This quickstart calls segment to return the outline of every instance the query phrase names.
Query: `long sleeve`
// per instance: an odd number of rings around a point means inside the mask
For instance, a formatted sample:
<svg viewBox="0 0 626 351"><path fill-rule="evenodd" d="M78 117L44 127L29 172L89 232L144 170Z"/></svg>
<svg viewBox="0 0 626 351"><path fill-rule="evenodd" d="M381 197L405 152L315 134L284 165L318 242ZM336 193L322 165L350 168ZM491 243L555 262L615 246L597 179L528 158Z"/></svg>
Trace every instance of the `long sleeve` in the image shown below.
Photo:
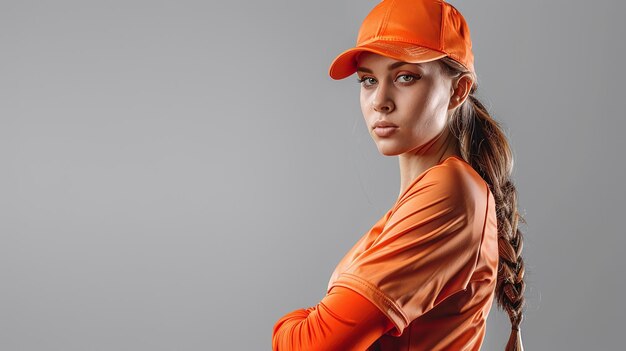
<svg viewBox="0 0 626 351"><path fill-rule="evenodd" d="M272 345L273 351L331 351L335 350L348 351L363 351L394 326L387 316L380 311L375 305L358 293L348 288L339 286L333 288L316 306L293 311L280 318L273 327Z"/></svg>

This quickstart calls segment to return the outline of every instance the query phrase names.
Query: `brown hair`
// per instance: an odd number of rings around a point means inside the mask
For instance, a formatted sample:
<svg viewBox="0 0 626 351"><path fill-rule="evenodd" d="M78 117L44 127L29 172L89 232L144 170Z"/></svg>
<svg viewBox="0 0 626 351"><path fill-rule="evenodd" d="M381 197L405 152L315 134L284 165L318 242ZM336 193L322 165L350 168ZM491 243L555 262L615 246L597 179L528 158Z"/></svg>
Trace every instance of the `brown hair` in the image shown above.
<svg viewBox="0 0 626 351"><path fill-rule="evenodd" d="M456 77L468 72L472 77L474 82L466 100L453 111L449 123L450 131L458 140L462 156L482 177L488 184L495 198L497 218L499 259L495 294L498 305L508 313L512 326L511 333L505 351L522 351L523 349L519 326L523 318L523 309L525 304L524 261L521 255L523 244L523 236L518 227L518 221L526 222L517 210L517 191L511 179L513 159L509 143L498 122L492 118L485 107L474 95L478 87L475 74L447 56L439 60L444 72L451 76Z"/></svg>

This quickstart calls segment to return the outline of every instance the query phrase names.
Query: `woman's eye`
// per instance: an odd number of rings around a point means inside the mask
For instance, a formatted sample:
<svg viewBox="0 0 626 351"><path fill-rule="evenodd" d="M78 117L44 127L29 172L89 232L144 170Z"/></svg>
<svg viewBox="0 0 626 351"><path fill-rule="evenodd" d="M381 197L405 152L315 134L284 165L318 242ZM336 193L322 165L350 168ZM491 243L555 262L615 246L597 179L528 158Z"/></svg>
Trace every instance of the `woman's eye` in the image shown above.
<svg viewBox="0 0 626 351"><path fill-rule="evenodd" d="M410 82L419 78L415 76L407 74L403 74L398 77L398 80L403 83L404 83Z"/></svg>
<svg viewBox="0 0 626 351"><path fill-rule="evenodd" d="M363 86L367 87L372 85L376 83L376 81L374 78L370 77L365 77L361 79L358 79L358 82L362 84Z"/></svg>

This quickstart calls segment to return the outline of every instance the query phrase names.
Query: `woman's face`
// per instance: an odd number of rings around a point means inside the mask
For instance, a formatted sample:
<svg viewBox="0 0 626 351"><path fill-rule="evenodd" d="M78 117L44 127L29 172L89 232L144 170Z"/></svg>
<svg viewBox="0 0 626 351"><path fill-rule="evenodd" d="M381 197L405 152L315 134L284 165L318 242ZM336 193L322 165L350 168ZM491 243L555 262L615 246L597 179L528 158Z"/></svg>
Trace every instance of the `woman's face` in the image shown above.
<svg viewBox="0 0 626 351"><path fill-rule="evenodd" d="M447 115L453 92L451 79L445 75L439 64L433 61L419 64L406 63L369 52L363 52L357 59L357 73L361 82L360 103L363 115L370 134L374 140L380 153L387 155L398 155L406 153L417 154L445 130L447 121ZM376 122L386 122L390 127L375 127Z"/></svg>

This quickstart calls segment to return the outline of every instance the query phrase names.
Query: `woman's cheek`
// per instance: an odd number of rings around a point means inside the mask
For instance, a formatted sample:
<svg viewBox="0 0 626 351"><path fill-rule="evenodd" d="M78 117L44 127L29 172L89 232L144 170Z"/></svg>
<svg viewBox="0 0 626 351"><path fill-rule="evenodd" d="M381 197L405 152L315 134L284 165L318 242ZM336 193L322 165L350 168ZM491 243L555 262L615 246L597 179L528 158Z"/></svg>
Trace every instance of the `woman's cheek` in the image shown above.
<svg viewBox="0 0 626 351"><path fill-rule="evenodd" d="M361 110L363 115L367 120L368 108L368 93L362 90L360 94L360 102Z"/></svg>

